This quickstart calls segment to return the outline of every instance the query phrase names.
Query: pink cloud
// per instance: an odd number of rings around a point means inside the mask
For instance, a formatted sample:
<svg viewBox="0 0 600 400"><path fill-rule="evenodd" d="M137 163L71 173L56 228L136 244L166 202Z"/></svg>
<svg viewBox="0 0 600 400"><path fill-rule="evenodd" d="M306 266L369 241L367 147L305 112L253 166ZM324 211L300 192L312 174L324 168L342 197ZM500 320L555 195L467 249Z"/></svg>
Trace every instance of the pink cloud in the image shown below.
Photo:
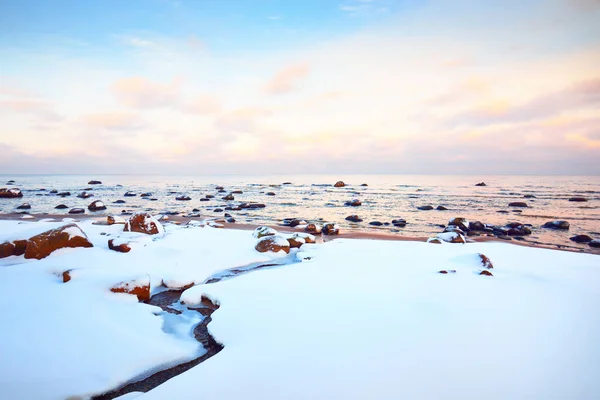
<svg viewBox="0 0 600 400"><path fill-rule="evenodd" d="M131 77L118 80L113 85L112 89L119 101L128 106L136 108L147 108L168 107L177 106L179 102L180 84L180 80L174 80L170 83L166 84L153 82L147 79L140 77Z"/></svg>
<svg viewBox="0 0 600 400"><path fill-rule="evenodd" d="M297 64L285 68L277 73L267 84L265 88L265 91L270 94L284 94L289 93L297 89L296 85L298 81L307 76L309 72L309 67L305 64Z"/></svg>
<svg viewBox="0 0 600 400"><path fill-rule="evenodd" d="M89 114L82 116L82 120L91 127L117 130L138 129L142 127L139 115L134 113L116 112L108 112L102 113Z"/></svg>

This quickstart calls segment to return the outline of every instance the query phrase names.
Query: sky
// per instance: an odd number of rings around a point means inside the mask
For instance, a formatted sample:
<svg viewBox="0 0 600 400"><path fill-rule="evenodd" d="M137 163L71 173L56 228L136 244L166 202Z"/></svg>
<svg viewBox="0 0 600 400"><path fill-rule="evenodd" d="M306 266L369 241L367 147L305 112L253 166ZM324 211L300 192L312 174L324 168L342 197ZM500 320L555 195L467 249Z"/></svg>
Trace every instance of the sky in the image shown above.
<svg viewBox="0 0 600 400"><path fill-rule="evenodd" d="M251 174L387 173L392 174L533 174L600 175L600 0L517 0L489 1L463 0L133 0L0 0L0 173Z"/></svg>

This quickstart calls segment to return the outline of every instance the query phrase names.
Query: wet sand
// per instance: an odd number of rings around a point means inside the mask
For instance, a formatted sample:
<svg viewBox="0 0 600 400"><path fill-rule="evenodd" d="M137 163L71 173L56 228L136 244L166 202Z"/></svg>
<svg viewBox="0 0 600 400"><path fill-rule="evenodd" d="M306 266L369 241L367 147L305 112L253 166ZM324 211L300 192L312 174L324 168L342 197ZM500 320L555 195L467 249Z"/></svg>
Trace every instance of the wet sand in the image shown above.
<svg viewBox="0 0 600 400"><path fill-rule="evenodd" d="M430 236L417 237L413 236L406 236L396 233L356 231L342 231L337 235L316 235L318 243L342 238L347 239L376 240L409 241L425 242L430 237L435 237L438 232L432 232ZM36 214L0 213L0 220L17 220L27 222L33 222L48 219L59 221L65 218L70 218L76 221L93 219L98 224L106 224L106 218L110 215L128 219L128 215L94 213L90 214ZM582 248L566 244L562 245L550 244L534 241L530 239L523 241L501 239L493 235L489 236L484 234L475 236L466 236L467 242L471 243L484 242L500 242L520 246L558 250L582 253L600 254L600 248ZM222 218L211 215L201 215L197 217L185 217L178 215L169 215L167 220L161 220L162 224L171 223L184 225L191 221L211 221L219 224L224 229L232 229L252 231L258 227L265 225L242 223L228 223ZM285 233L303 232L303 230L281 225L267 225L275 230ZM29 218L21 218L26 214Z"/></svg>

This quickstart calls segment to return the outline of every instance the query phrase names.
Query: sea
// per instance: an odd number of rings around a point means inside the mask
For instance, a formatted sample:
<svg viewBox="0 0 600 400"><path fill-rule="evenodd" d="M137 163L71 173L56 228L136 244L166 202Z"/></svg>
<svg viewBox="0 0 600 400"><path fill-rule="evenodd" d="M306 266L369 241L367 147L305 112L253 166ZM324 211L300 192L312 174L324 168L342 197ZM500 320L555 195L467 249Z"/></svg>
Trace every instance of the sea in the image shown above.
<svg viewBox="0 0 600 400"><path fill-rule="evenodd" d="M600 176L402 175L205 175L192 176L150 175L0 175L0 187L19 187L25 196L19 199L0 199L0 213L7 214L22 212L16 208L26 201L32 208L24 212L68 215L68 210L55 210L57 204L64 204L71 208L80 207L86 209L86 214L119 214L145 210L154 214L177 213L184 216L194 212L221 218L227 212L239 223L279 225L286 219L296 218L318 223L335 222L345 231L381 232L408 237L430 237L442 231L442 227L455 217L501 226L514 222L531 225L532 234L519 239L533 243L572 249L589 250L589 245L573 243L569 238L578 234L585 234L600 240ZM252 202L263 203L266 207L239 211L214 211L226 207ZM570 230L554 230L540 227L545 223L554 220L567 220L570 224ZM109 209L98 213L89 212L86 207L94 200L102 200ZM404 228L389 224L393 219L403 219L408 222ZM50 193L53 189L59 192L70 191L72 196L62 198ZM355 223L345 220L348 215L358 215L364 222ZM231 202L221 199L232 191L240 191ZM356 208L345 204L357 198L362 204ZM509 202L526 202L527 207L510 207ZM85 199L76 197L82 190L94 195ZM190 201L180 201L175 198L183 195L191 197ZM584 197L586 202L568 201L574 197ZM344 181L345 187L333 187L337 181ZM100 185L88 185L91 180L102 181ZM135 193L135 197L123 197L127 191ZM199 201L208 195L214 195L209 201ZM423 206L432 206L434 210L419 210ZM217 186L223 186L224 192L217 192ZM375 226L370 222L380 222L385 225ZM141 193L152 193L147 197L141 197ZM118 200L124 200L125 204L114 204ZM482 181L487 186L475 186ZM448 210L436 210L441 205ZM6 185L12 179L14 184Z"/></svg>

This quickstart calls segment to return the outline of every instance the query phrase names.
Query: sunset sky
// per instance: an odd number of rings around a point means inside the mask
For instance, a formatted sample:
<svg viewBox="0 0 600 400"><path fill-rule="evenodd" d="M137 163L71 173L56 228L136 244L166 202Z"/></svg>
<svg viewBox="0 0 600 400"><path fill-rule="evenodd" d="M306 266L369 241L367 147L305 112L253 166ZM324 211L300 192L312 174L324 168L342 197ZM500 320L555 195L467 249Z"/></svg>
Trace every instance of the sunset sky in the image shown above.
<svg viewBox="0 0 600 400"><path fill-rule="evenodd" d="M459 0L106 0L2 0L0 4L0 173L156 173L213 174L217 173L292 174L342 173L457 174L600 174L600 0L511 0L493 1Z"/></svg>

